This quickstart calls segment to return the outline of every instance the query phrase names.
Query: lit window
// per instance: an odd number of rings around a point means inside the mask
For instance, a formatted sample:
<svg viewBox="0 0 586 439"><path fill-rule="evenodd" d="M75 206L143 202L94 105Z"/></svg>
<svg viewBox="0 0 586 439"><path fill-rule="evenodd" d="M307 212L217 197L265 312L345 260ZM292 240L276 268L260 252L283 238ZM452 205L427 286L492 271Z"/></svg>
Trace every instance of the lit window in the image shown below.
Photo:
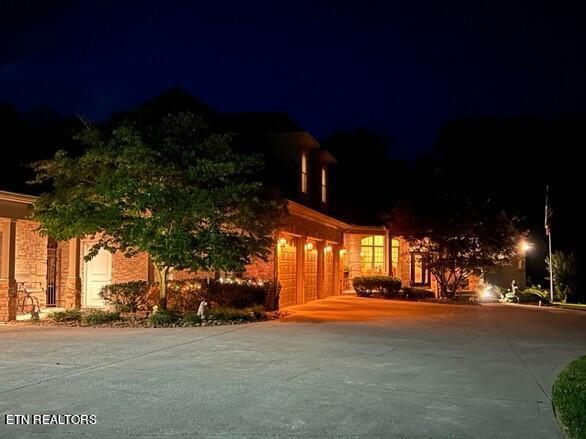
<svg viewBox="0 0 586 439"><path fill-rule="evenodd" d="M321 171L321 199L322 203L326 203L327 201L327 174L326 169L324 166Z"/></svg>
<svg viewBox="0 0 586 439"><path fill-rule="evenodd" d="M416 285L425 286L430 285L430 273L426 266L424 262L421 254L416 253L412 253L411 258L411 284Z"/></svg>
<svg viewBox="0 0 586 439"><path fill-rule="evenodd" d="M384 237L379 235L380 236L370 236L366 237L361 240L361 270L363 275L382 274L384 270Z"/></svg>
<svg viewBox="0 0 586 439"><path fill-rule="evenodd" d="M308 191L308 157L306 152L302 152L301 159L301 192L303 193L307 193Z"/></svg>
<svg viewBox="0 0 586 439"><path fill-rule="evenodd" d="M399 268L399 250L400 252L399 244L399 240L397 239L392 239L391 250L392 275L395 277L400 277Z"/></svg>

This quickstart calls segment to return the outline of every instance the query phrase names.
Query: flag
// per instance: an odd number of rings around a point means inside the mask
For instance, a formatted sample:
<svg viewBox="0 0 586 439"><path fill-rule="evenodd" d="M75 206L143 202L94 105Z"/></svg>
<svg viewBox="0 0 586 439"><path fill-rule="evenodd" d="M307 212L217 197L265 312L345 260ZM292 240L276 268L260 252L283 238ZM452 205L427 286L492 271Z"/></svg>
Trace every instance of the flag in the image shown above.
<svg viewBox="0 0 586 439"><path fill-rule="evenodd" d="M545 224L546 235L550 235L551 231L551 227L552 211L550 203L549 186L546 186L545 201L545 221L544 226Z"/></svg>

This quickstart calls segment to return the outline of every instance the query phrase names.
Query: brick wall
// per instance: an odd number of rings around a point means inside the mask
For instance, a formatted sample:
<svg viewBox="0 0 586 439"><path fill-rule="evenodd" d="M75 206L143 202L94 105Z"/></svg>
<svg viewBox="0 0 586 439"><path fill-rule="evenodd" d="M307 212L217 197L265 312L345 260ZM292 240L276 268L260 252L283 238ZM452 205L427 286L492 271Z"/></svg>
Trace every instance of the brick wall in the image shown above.
<svg viewBox="0 0 586 439"><path fill-rule="evenodd" d="M117 252L112 255L112 283L125 282L137 280L149 280L149 257L145 252L129 258L118 252Z"/></svg>
<svg viewBox="0 0 586 439"><path fill-rule="evenodd" d="M45 306L46 300L45 287L46 289L47 267L47 237L40 236L35 230L38 226L38 223L27 220L19 220L16 224L15 265L15 280L20 283L24 282L31 295L37 298L41 307Z"/></svg>

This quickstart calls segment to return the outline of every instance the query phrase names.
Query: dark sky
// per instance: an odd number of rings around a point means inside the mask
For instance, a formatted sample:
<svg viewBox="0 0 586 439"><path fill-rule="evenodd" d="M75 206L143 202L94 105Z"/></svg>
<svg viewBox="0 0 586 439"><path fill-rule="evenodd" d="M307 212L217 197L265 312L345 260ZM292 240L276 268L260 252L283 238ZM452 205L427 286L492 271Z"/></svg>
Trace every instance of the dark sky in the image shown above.
<svg viewBox="0 0 586 439"><path fill-rule="evenodd" d="M10 100L23 110L45 105L65 114L75 112L99 121L115 111L128 108L178 84L220 111L285 110L319 138L337 129L364 126L386 132L397 140L395 155L406 157L432 146L437 130L449 120L465 115L554 115L585 110L586 38L585 14L569 3L524 1L328 1L296 2L212 1L199 2L147 1L54 1L0 0L0 102Z"/></svg>

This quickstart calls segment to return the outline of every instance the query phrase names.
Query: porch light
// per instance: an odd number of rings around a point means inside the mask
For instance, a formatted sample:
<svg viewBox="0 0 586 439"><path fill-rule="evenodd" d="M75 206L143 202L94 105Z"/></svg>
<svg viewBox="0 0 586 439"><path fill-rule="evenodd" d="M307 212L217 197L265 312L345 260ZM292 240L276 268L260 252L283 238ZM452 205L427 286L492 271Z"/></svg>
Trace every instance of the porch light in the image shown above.
<svg viewBox="0 0 586 439"><path fill-rule="evenodd" d="M281 247L283 247L287 245L287 239L283 237L281 237L278 241L278 245Z"/></svg>
<svg viewBox="0 0 586 439"><path fill-rule="evenodd" d="M308 251L312 251L314 247L312 242L307 242L305 245L305 249Z"/></svg>
<svg viewBox="0 0 586 439"><path fill-rule="evenodd" d="M327 253L331 252L332 250L332 246L328 244L329 245L324 246L324 252Z"/></svg>

